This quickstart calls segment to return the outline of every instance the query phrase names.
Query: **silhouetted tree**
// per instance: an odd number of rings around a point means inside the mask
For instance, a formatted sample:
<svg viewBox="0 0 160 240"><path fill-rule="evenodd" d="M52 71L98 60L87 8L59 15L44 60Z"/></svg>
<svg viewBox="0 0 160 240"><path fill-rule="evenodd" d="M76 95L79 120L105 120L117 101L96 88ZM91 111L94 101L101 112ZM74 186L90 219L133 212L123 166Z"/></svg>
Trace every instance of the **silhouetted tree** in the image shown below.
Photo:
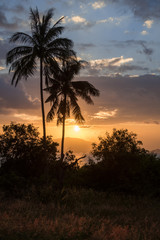
<svg viewBox="0 0 160 240"><path fill-rule="evenodd" d="M114 129L112 134L106 133L106 137L99 137L99 141L97 144L93 143L93 151L92 149L93 160L88 167L84 167L84 171L86 171L86 182L91 186L97 189L108 189L112 191L135 192L142 192L151 186L153 179L158 179L153 173L156 169L155 166L157 166L157 173L160 169L159 166L159 162L154 155L149 153L150 152L146 150L141 146L143 145L141 141L137 140L137 136L134 132L130 132L126 129L122 129L118 130ZM152 168L152 173L151 173L150 169Z"/></svg>
<svg viewBox="0 0 160 240"><path fill-rule="evenodd" d="M46 165L51 162L56 160L57 146L58 144L53 142L51 138L47 136L46 143L46 147L45 145L46 150L45 154L47 158L45 160L44 153L44 139L39 137L39 133L37 129L31 124L26 125L24 124L16 124L12 122L10 125L3 125L3 132L0 136L0 156L3 170L5 168L5 172L12 171L16 172L18 175L23 176L30 177L28 176L34 177L38 176L44 173Z"/></svg>
<svg viewBox="0 0 160 240"><path fill-rule="evenodd" d="M51 95L47 98L46 102L51 102L52 106L47 116L47 120L50 121L55 117L56 114L57 118L57 124L62 124L62 132L61 155L61 162L63 162L64 156L64 147L65 127L65 120L70 117L70 113L72 108L72 113L75 119L78 123L80 123L84 122L84 119L82 115L80 107L78 103L78 97L82 98L85 102L89 104L93 104L93 102L91 98L91 96L99 96L99 92L93 85L86 81L73 81L74 77L78 74L83 65L83 61L78 61L74 58L70 59L67 59L69 60L63 62L61 69L54 74L54 78L49 80L50 81L52 85L46 89L50 94Z"/></svg>
<svg viewBox="0 0 160 240"><path fill-rule="evenodd" d="M31 7L30 11L30 15L31 35L22 32L18 32L12 35L9 42L19 42L23 44L23 45L14 48L7 53L7 57L6 61L7 65L11 64L9 72L13 71L12 84L15 83L15 87L18 84L19 80L23 78L26 79L34 74L36 69L40 66L40 87L41 105L42 113L43 131L44 143L46 140L45 115L44 109L43 90L43 75L46 75L46 83L48 83L48 74L50 74L50 70L55 71L58 69L57 59L62 59L63 56L68 56L76 54L71 50L73 44L72 41L66 38L59 38L59 36L63 31L65 27L59 26L62 21L63 17L61 18L52 26L53 9L48 10L47 14L42 16L41 19L37 7L34 11ZM39 61L38 63L37 58Z"/></svg>
<svg viewBox="0 0 160 240"><path fill-rule="evenodd" d="M93 143L92 145L93 149L92 153L94 157L98 160L104 160L109 158L112 160L116 156L122 154L129 153L136 154L145 153L146 151L145 149L141 147L143 145L142 142L137 140L137 134L130 132L126 129L122 129L118 130L117 129L113 129L113 132L110 136L108 132L106 132L106 137L99 137L99 143L97 144Z"/></svg>

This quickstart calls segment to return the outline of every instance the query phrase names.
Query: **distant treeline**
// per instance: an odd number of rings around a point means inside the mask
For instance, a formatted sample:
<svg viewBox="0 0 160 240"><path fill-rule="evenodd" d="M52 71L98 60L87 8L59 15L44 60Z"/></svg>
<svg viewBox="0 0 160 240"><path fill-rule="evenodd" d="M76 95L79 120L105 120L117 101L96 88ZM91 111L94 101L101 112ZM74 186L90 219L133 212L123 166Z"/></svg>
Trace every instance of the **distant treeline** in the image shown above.
<svg viewBox="0 0 160 240"><path fill-rule="evenodd" d="M80 167L79 161L71 151L67 152L63 162L59 159L57 149L57 143L53 142L52 138L48 136L45 145L43 138L40 138L38 130L33 125L17 124L3 125L3 132L0 136L0 156L1 160L0 175L0 192L5 196L21 197L34 192L40 199L47 201L52 197L57 190L64 188L91 188L99 191L103 191L144 195L148 194L152 196L160 196L160 159L146 150L142 146L142 142L137 140L137 135L125 129L117 130L115 128L110 136L107 132L104 138L99 138L99 144L92 144L92 157L88 159L88 163Z"/></svg>

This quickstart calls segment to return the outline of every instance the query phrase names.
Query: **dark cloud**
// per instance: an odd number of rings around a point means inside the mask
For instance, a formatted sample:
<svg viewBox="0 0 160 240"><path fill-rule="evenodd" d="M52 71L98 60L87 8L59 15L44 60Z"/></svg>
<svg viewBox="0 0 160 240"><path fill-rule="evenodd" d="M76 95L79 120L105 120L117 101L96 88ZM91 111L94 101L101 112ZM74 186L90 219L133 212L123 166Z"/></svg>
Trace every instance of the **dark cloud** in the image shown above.
<svg viewBox="0 0 160 240"><path fill-rule="evenodd" d="M142 41L141 45L143 49L141 49L143 50L138 52L143 53L148 56L149 60L151 61L152 60L151 56L153 53L153 49L152 48L148 48Z"/></svg>
<svg viewBox="0 0 160 240"><path fill-rule="evenodd" d="M23 5L19 4L16 5L12 7L9 7L9 6L5 4L1 4L0 7L1 11L8 11L17 13L21 13L25 11L26 11Z"/></svg>
<svg viewBox="0 0 160 240"><path fill-rule="evenodd" d="M0 60L5 60L6 59L6 55L8 51L14 47L16 46L14 44L10 44L8 40L0 40Z"/></svg>
<svg viewBox="0 0 160 240"><path fill-rule="evenodd" d="M135 77L117 75L116 77L91 77L81 78L82 80L86 80L90 82L97 88L100 90L100 97L94 99L95 105L92 109L85 105L82 105L83 111L86 111L90 115L92 124L107 124L127 122L150 122L156 124L160 122L160 111L159 107L160 99L160 76L146 75ZM115 115L107 117L102 119L94 118L96 113L104 113L104 116L114 113L115 111Z"/></svg>
<svg viewBox="0 0 160 240"><path fill-rule="evenodd" d="M152 18L159 19L160 17L160 1L158 0L103 0L107 3L111 3L118 4L121 8L123 7L123 11L128 10L124 8L129 7L133 13L134 15L135 16L144 19L144 20Z"/></svg>
<svg viewBox="0 0 160 240"><path fill-rule="evenodd" d="M122 2L123 2L130 7L133 12L135 16L146 19L153 18L160 18L160 1L158 0L145 0L141 1L137 0L122 0Z"/></svg>
<svg viewBox="0 0 160 240"><path fill-rule="evenodd" d="M30 101L28 97L20 87L20 86L15 88L15 87L10 85L9 81L11 77L12 76L2 75L1 73L0 78L0 101L1 109L0 113L6 114L8 111L8 115L10 113L11 109L14 110L18 110L26 113L26 111L39 109L39 107L40 107L38 102L34 102Z"/></svg>
<svg viewBox="0 0 160 240"><path fill-rule="evenodd" d="M159 125L160 123L159 121L153 121L153 123Z"/></svg>
<svg viewBox="0 0 160 240"><path fill-rule="evenodd" d="M116 71L121 73L125 73L129 71L146 71L150 70L146 67L144 67L137 65L125 65L125 64L117 68L115 67L113 68L112 66L113 70L117 70Z"/></svg>
<svg viewBox="0 0 160 240"><path fill-rule="evenodd" d="M132 58L126 59L125 59L122 57L117 57L119 58L108 59L104 59L94 60L88 63L85 68L85 73L87 73L90 75L95 76L104 76L109 74L118 73L123 73L127 74L134 71L146 71L146 73L149 69L146 67L141 66L133 64L130 63L134 60Z"/></svg>
<svg viewBox="0 0 160 240"><path fill-rule="evenodd" d="M120 8L124 15L124 13L128 12L128 8L133 12L134 16L135 16L144 20L146 20L152 18L159 19L160 17L160 1L158 0L103 0L106 4L106 5L110 3L110 4L114 4L119 6L119 10ZM84 4L88 4L90 2L86 0L80 0L78 1ZM77 2L76 0L73 0L72 3L73 4ZM90 3L93 3L91 0Z"/></svg>
<svg viewBox="0 0 160 240"><path fill-rule="evenodd" d="M111 45L119 48L127 48L129 47L136 48L140 46L141 47L140 51L138 48L137 51L137 52L141 54L145 54L149 59L150 61L152 60L151 57L154 52L153 48L147 46L150 44L147 42L142 40L133 40L119 41L113 40L111 43ZM151 44L153 45L153 43L150 43Z"/></svg>
<svg viewBox="0 0 160 240"><path fill-rule="evenodd" d="M16 5L13 9L12 7L12 11L16 12L17 13L21 13L26 11L24 7L21 5L20 4Z"/></svg>
<svg viewBox="0 0 160 240"><path fill-rule="evenodd" d="M9 22L6 17L4 13L4 11L3 13L1 9L0 11L0 27L3 28L9 29L13 29L13 30L18 28L18 22Z"/></svg>

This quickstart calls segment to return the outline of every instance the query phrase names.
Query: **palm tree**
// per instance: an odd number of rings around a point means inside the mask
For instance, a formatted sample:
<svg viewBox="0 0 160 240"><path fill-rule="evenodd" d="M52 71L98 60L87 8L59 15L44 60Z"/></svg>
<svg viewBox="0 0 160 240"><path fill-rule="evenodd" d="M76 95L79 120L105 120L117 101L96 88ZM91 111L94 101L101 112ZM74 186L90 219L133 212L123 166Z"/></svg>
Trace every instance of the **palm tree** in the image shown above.
<svg viewBox="0 0 160 240"><path fill-rule="evenodd" d="M78 104L78 97L82 98L85 102L89 104L94 104L90 96L99 96L99 92L93 85L86 81L73 81L74 77L78 74L83 65L83 61L78 61L74 58L70 59L70 60L63 62L61 69L54 74L54 78L50 79L51 85L46 89L50 94L46 101L51 103L51 108L47 115L47 121L51 121L57 114L57 125L61 123L62 125L62 131L61 154L61 162L63 162L64 156L64 148L65 126L65 122L66 118L70 117L71 110L74 117L77 122L80 123L84 122L84 118L82 115L80 107Z"/></svg>
<svg viewBox="0 0 160 240"><path fill-rule="evenodd" d="M63 17L58 20L53 26L51 26L53 14L53 9L48 10L48 12L40 18L39 12L37 8L34 11L31 7L30 12L30 17L31 35L22 32L18 32L12 35L9 41L14 43L18 41L23 45L14 48L7 53L6 62L7 65L10 64L9 72L13 71L12 82L10 83L17 85L20 79L26 79L34 74L37 68L40 68L40 86L41 108L42 112L43 134L44 142L46 142L45 114L44 110L43 89L43 76L45 75L46 84L48 84L48 76L50 73L50 71L57 71L58 67L57 59L62 59L63 56L67 56L76 54L71 49L73 45L72 41L66 38L60 38L59 36L63 31L65 27L59 26L63 18Z"/></svg>

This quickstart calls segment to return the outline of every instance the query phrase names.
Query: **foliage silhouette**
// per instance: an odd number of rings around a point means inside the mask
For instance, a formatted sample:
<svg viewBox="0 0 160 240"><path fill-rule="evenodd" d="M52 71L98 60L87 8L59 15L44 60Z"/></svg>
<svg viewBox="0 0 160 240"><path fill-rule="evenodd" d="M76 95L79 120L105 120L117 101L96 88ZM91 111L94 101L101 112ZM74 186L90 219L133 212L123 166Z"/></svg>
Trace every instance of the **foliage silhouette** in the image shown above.
<svg viewBox="0 0 160 240"><path fill-rule="evenodd" d="M111 136L106 131L106 137L99 137L99 144L92 143L93 150L92 153L94 157L98 160L106 160L109 158L110 160L114 159L117 155L126 153L139 154L145 153L146 151L145 149L141 147L143 145L142 142L137 140L137 135L134 133L130 132L126 129L121 129L119 130L113 129L113 132Z"/></svg>
<svg viewBox="0 0 160 240"><path fill-rule="evenodd" d="M27 184L31 181L31 185L35 179L37 179L46 174L48 174L48 169L53 163L56 159L57 147L58 144L52 141L51 137L47 137L46 141L46 145L44 149L44 139L39 137L39 133L37 129L33 125L29 124L28 125L22 124L14 124L13 122L9 125L3 125L3 134L0 135L0 156L2 165L0 169L1 179L1 185L3 181L4 187L15 189L13 188L18 186L20 181L24 183L20 186ZM6 187L5 182L7 185Z"/></svg>
<svg viewBox="0 0 160 240"><path fill-rule="evenodd" d="M110 136L107 132L105 137L100 137L98 144L93 143L93 147L92 154L93 158L89 160L89 165L82 167L79 174L81 175L80 179L83 179L82 184L83 186L88 185L86 186L100 190L117 191L131 193L141 194L149 192L154 189L158 189L158 185L160 182L160 160L154 155L150 153L142 147L142 142L137 140L137 135L131 132L126 129L117 130L113 128L113 132Z"/></svg>
<svg viewBox="0 0 160 240"><path fill-rule="evenodd" d="M60 38L59 35L64 31L64 27L60 26L62 21L63 17L61 18L52 26L53 9L48 10L48 12L40 18L39 12L37 8L34 11L31 7L30 12L30 19L31 35L22 32L18 32L12 35L9 42L19 42L23 45L14 48L7 53L6 64L11 64L9 72L13 71L12 84L17 85L20 79L26 79L34 74L40 63L40 87L41 105L42 115L43 131L44 143L46 140L45 113L44 111L43 88L43 76L45 75L46 84L48 84L48 76L52 70L52 72L56 71L59 67L58 64L57 59L61 59L65 56L75 55L74 51L72 50L73 42L66 38ZM39 61L38 63L37 58Z"/></svg>
<svg viewBox="0 0 160 240"><path fill-rule="evenodd" d="M95 189L99 191L115 192L119 192L127 194L149 195L159 197L160 195L159 187L160 183L160 159L146 150L142 147L142 142L137 140L137 135L125 129L118 130L114 129L111 135L107 133L105 137L99 139L99 143L93 145L92 158L88 163L81 167L78 164L80 159L76 157L72 151L67 152L62 163L57 154L57 144L52 141L51 137L47 137L46 151L43 143L44 139L39 137L38 129L30 124L14 124L13 122L9 125L3 125L3 132L0 136L0 157L1 161L0 174L0 195L2 190L11 196L25 196L26 194L39 200L45 202L52 200L56 196L57 204L63 188L88 188ZM62 182L60 181L59 177L63 177Z"/></svg>
<svg viewBox="0 0 160 240"><path fill-rule="evenodd" d="M84 62L76 60L76 58L71 58L63 62L61 69L54 74L54 78L50 79L51 85L46 89L50 94L46 101L52 104L51 108L47 116L47 120L50 121L57 115L57 124L62 124L62 132L61 155L61 162L63 162L64 156L64 148L65 126L65 120L70 117L70 113L72 108L72 113L75 119L79 123L83 123L84 121L79 104L78 103L78 97L82 98L85 102L89 104L94 104L90 96L99 96L99 92L93 85L86 81L73 81L74 77L78 74L83 65Z"/></svg>

